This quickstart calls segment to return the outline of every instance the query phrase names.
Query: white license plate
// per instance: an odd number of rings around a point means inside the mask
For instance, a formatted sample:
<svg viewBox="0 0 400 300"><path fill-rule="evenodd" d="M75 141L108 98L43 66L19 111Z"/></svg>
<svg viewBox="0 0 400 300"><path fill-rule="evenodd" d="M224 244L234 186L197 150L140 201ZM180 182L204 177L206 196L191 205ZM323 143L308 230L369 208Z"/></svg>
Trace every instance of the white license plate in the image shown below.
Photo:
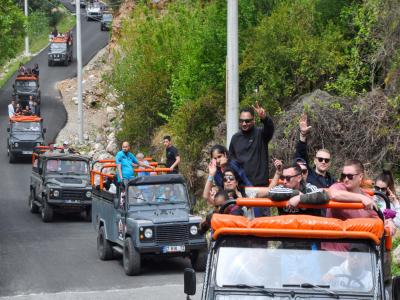
<svg viewBox="0 0 400 300"><path fill-rule="evenodd" d="M22 151L23 156L24 155L31 154L34 152L32 151Z"/></svg>
<svg viewBox="0 0 400 300"><path fill-rule="evenodd" d="M165 253L183 252L185 252L185 246L183 245L181 246L166 246L162 247L162 252Z"/></svg>
<svg viewBox="0 0 400 300"><path fill-rule="evenodd" d="M80 201L78 200L66 200L63 202L68 203L70 204L71 203L80 203Z"/></svg>

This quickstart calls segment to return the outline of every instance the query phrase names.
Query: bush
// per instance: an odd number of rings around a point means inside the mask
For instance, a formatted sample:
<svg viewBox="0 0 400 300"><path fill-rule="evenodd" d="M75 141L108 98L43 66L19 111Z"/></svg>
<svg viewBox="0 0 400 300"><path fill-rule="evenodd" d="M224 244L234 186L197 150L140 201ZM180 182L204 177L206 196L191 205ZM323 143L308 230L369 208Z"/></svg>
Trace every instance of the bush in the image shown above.
<svg viewBox="0 0 400 300"><path fill-rule="evenodd" d="M29 37L32 40L38 37L44 33L49 31L49 20L45 13L37 11L30 14L28 20Z"/></svg>

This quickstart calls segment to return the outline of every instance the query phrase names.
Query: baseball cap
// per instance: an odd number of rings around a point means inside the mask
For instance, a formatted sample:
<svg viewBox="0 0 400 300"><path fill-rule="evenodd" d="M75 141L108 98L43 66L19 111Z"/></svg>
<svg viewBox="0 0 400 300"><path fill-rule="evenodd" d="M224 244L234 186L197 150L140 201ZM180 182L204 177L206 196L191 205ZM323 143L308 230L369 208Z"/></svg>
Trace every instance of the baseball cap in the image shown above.
<svg viewBox="0 0 400 300"><path fill-rule="evenodd" d="M68 141L64 141L63 144L64 145L68 145Z"/></svg>
<svg viewBox="0 0 400 300"><path fill-rule="evenodd" d="M293 162L294 164L301 163L299 164L304 164L306 165L307 163L304 159L300 157L296 157L297 158L294 158Z"/></svg>

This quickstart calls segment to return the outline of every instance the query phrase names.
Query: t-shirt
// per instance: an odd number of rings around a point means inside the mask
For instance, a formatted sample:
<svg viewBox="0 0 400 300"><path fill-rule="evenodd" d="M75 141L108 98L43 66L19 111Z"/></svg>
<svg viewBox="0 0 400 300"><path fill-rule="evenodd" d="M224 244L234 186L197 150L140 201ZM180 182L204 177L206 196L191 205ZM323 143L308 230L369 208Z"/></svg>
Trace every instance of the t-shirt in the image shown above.
<svg viewBox="0 0 400 300"><path fill-rule="evenodd" d="M338 289L351 289L370 290L372 287L372 275L371 271L365 270L360 270L360 274L356 275L351 274L348 270L348 260L346 260L339 266L334 267L328 271L328 274L335 276L334 280L330 282L331 287ZM360 282L364 285L362 287L359 282ZM341 275L348 275L346 276L339 276Z"/></svg>
<svg viewBox="0 0 400 300"><path fill-rule="evenodd" d="M151 174L148 172L139 172L138 171L137 176L148 176ZM143 163L148 166L149 166L149 162L146 160L144 160ZM146 169L143 167L139 167L139 169Z"/></svg>
<svg viewBox="0 0 400 300"><path fill-rule="evenodd" d="M173 146L169 146L171 147L166 148L166 167L170 168L175 162L176 161L176 157L179 156L178 150ZM178 166L177 166L173 169L176 171L178 171Z"/></svg>
<svg viewBox="0 0 400 300"><path fill-rule="evenodd" d="M354 218L379 218L376 212L372 210L360 209L333 209L329 208L328 207L326 216L329 217L337 218L343 220ZM347 191L346 187L343 183L339 182L332 185L331 188L333 189ZM362 193L367 196L368 196L368 194L364 192Z"/></svg>
<svg viewBox="0 0 400 300"><path fill-rule="evenodd" d="M133 163L137 164L138 162L137 158L130 152L126 153L122 150L117 153L117 154L115 158L116 162L117 165L121 165L122 177L122 179L130 179L135 176L134 175L134 170L132 164ZM120 174L118 174L118 181L121 181Z"/></svg>

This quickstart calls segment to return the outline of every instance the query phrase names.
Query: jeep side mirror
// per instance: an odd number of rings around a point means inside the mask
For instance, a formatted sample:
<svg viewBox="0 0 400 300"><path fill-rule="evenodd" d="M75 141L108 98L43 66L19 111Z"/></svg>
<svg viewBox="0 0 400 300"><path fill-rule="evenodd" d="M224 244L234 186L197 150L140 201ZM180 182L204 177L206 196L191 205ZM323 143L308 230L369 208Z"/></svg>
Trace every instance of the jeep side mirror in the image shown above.
<svg viewBox="0 0 400 300"><path fill-rule="evenodd" d="M187 299L190 299L189 295L190 296L191 296L195 295L196 291L196 274L193 268L185 268L184 271L184 292L187 296Z"/></svg>
<svg viewBox="0 0 400 300"><path fill-rule="evenodd" d="M7 132L10 132L10 128L7 128Z"/></svg>
<svg viewBox="0 0 400 300"><path fill-rule="evenodd" d="M45 128L43 128L43 133L46 133L47 129Z"/></svg>
<svg viewBox="0 0 400 300"><path fill-rule="evenodd" d="M392 280L392 298L390 299L396 300L400 300L400 276L394 276Z"/></svg>

